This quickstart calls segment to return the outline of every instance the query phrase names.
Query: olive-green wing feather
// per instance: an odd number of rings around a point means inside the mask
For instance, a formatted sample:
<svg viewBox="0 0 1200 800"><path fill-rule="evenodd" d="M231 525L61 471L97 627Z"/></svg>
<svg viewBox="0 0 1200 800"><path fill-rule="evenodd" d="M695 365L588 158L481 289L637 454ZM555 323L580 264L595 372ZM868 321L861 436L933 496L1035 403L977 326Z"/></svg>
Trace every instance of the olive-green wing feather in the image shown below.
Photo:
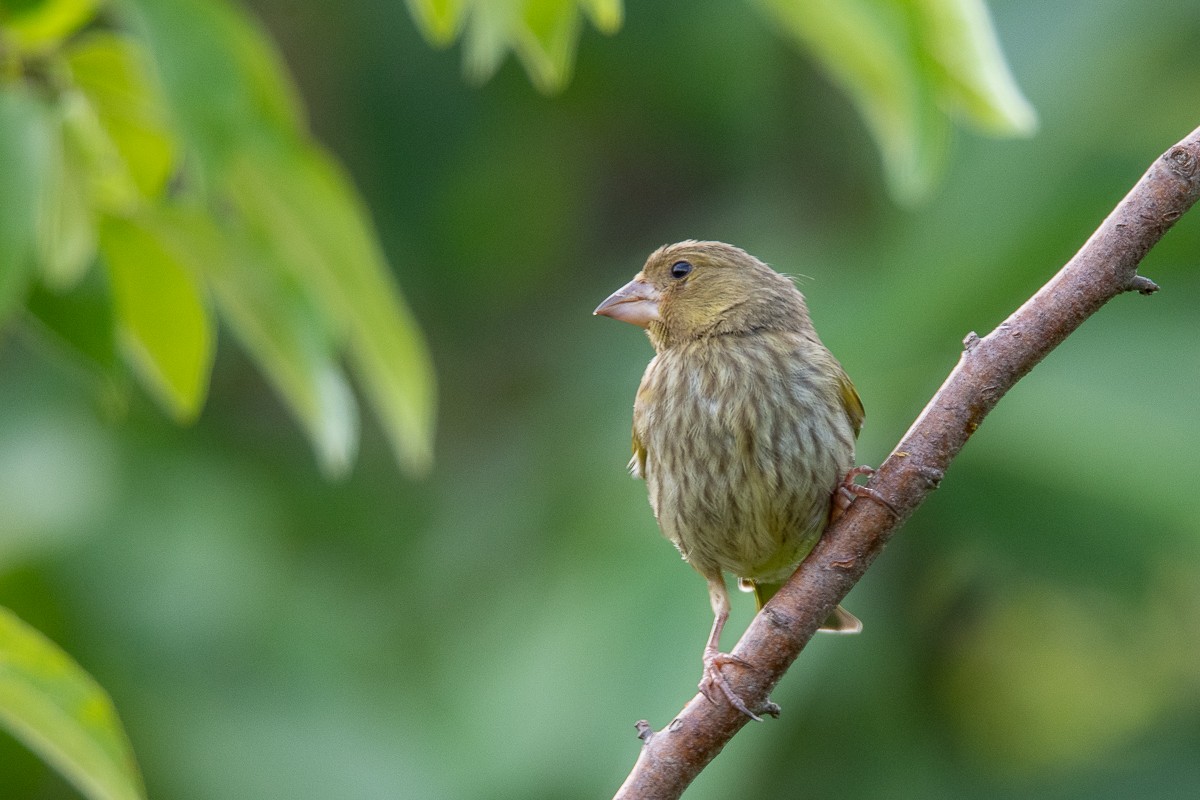
<svg viewBox="0 0 1200 800"><path fill-rule="evenodd" d="M640 478L644 479L646 474L646 459L647 455L645 447L637 433L635 428L632 434L632 457L628 465L629 472L636 478Z"/></svg>
<svg viewBox="0 0 1200 800"><path fill-rule="evenodd" d="M848 376L843 372L839 371L838 380L838 386L843 406L857 438L865 419L865 411L860 397Z"/></svg>

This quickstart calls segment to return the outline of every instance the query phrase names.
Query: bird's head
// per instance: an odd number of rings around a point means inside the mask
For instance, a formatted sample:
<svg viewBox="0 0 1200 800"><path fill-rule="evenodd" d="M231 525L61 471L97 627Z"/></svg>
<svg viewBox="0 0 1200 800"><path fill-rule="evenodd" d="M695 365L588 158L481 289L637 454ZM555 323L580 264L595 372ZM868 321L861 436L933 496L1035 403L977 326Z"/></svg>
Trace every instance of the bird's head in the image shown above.
<svg viewBox="0 0 1200 800"><path fill-rule="evenodd" d="M643 268L633 280L607 298L594 312L646 328L656 349L660 351L675 344L715 335L752 332L760 330L807 330L811 325L803 297L790 280L743 250L724 243L689 240L660 248L651 254Z"/></svg>

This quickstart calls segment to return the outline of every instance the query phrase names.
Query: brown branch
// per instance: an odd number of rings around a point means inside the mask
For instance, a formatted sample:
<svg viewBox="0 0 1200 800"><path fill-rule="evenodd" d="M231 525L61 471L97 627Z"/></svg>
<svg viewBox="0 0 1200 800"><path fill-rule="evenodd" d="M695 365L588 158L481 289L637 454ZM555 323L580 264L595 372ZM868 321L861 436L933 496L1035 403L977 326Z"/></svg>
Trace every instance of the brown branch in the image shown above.
<svg viewBox="0 0 1200 800"><path fill-rule="evenodd" d="M899 513L895 518L881 504L860 501L827 530L819 544L783 588L753 621L732 652L756 668L725 668L733 688L751 708L764 707L769 693L826 617L857 582L897 529L939 484L947 467L1000 398L1087 318L1113 297L1131 290L1150 295L1159 287L1135 272L1141 259L1200 196L1200 127L1158 159L1071 260L1046 285L987 336L967 335L960 361L870 483ZM715 704L698 694L664 730L655 733L644 721L636 726L644 743L635 767L616 795L617 800L676 798L750 719L725 703Z"/></svg>

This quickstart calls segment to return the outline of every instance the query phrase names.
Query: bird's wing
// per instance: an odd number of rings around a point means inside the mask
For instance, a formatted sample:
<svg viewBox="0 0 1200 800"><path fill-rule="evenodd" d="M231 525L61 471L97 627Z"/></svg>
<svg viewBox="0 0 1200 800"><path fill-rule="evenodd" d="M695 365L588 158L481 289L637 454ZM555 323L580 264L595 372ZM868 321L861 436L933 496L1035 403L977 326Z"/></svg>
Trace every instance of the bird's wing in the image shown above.
<svg viewBox="0 0 1200 800"><path fill-rule="evenodd" d="M632 457L628 465L629 472L636 478L645 478L646 470L646 450L635 428L632 434Z"/></svg>
<svg viewBox="0 0 1200 800"><path fill-rule="evenodd" d="M856 438L857 437L865 419L865 411L860 397L850 379L844 372L839 371L838 380L838 386L843 406L851 423Z"/></svg>

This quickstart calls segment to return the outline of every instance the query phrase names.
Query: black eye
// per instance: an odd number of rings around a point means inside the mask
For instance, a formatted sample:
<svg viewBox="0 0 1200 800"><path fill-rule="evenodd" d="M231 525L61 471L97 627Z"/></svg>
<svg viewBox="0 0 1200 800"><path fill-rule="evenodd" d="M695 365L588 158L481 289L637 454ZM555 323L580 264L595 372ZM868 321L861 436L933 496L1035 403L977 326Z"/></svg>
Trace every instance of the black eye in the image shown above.
<svg viewBox="0 0 1200 800"><path fill-rule="evenodd" d="M674 263L671 268L671 274L673 278L680 279L686 276L692 271L693 267L690 262L681 260Z"/></svg>

